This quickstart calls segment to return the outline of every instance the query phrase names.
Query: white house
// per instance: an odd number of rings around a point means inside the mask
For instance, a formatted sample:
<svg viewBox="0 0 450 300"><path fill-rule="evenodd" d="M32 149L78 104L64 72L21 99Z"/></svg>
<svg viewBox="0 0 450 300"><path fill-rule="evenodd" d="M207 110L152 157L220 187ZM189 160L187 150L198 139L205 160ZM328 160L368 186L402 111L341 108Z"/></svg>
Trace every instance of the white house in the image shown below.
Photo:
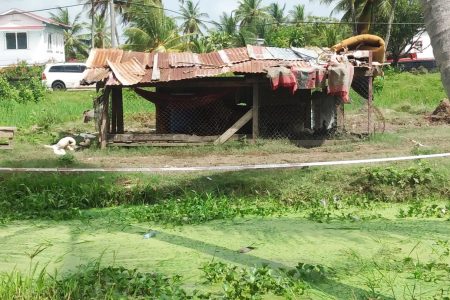
<svg viewBox="0 0 450 300"><path fill-rule="evenodd" d="M0 14L0 67L15 64L20 61L25 61L29 64L44 64L48 62L65 62L64 41L64 29L68 25L61 24L50 19L16 9L12 9Z"/></svg>
<svg viewBox="0 0 450 300"><path fill-rule="evenodd" d="M413 39L413 47L410 53L414 53L416 55L416 59L419 60L434 60L433 48L432 48L429 34L425 31L423 31L423 32L416 35ZM412 45L410 44L406 46L405 50L409 49Z"/></svg>

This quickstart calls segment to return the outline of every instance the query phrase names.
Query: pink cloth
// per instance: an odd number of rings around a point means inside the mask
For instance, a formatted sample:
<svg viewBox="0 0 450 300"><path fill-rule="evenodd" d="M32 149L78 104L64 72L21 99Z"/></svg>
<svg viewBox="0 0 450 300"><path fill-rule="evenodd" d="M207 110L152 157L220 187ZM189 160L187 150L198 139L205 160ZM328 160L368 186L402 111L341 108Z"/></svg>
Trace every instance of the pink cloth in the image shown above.
<svg viewBox="0 0 450 300"><path fill-rule="evenodd" d="M328 94L340 97L344 103L349 103L350 101L349 93L354 74L354 67L350 62L347 62L336 65L330 65L328 69Z"/></svg>
<svg viewBox="0 0 450 300"><path fill-rule="evenodd" d="M268 70L267 77L269 77L271 81L272 87L273 90L277 90L280 87L288 88L292 93L293 94L294 94L298 87L297 86L297 82L295 74L295 70L291 70L287 68L283 67L274 67L276 68L271 68Z"/></svg>

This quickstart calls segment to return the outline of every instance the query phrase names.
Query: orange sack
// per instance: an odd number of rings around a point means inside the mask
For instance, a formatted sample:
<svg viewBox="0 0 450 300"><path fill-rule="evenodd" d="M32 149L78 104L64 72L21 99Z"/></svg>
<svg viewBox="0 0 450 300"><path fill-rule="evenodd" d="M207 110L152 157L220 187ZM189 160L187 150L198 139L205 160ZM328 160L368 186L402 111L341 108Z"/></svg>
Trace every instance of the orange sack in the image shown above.
<svg viewBox="0 0 450 300"><path fill-rule="evenodd" d="M385 44L384 40L380 37L375 35L365 34L361 35L353 36L343 41L338 44L331 47L331 50L335 51L339 53L345 49L352 50L369 50L373 51L373 60L383 64L385 60Z"/></svg>

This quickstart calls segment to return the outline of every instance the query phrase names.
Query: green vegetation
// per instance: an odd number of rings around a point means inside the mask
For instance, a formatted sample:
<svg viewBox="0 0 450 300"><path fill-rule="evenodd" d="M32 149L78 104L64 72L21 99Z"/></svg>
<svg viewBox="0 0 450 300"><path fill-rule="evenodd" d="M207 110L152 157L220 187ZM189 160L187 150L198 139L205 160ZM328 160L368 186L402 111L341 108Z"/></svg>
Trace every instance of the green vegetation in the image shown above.
<svg viewBox="0 0 450 300"><path fill-rule="evenodd" d="M45 89L42 85L40 79L42 68L37 66L28 66L24 61L16 65L11 66L0 71L0 109L7 110L11 110L14 105L21 103L39 102L43 100L45 95Z"/></svg>
<svg viewBox="0 0 450 300"><path fill-rule="evenodd" d="M0 253L0 295L2 299L52 298L65 299L106 298L111 299L148 297L152 298L235 299L317 299L330 298L347 299L431 297L449 297L450 271L448 222L450 215L448 162L443 160L432 164L399 164L386 168L340 168L160 176L100 174L2 175L0 190L0 240L4 246ZM143 235L151 230L153 235L143 240Z"/></svg>
<svg viewBox="0 0 450 300"><path fill-rule="evenodd" d="M434 73L423 75L416 75L406 72L397 73L387 72L384 78L384 85L383 90L380 95L375 95L375 102L377 106L387 108L393 108L400 111L416 113L422 113L426 111L432 112L441 100L446 98L445 92L441 81L439 73Z"/></svg>

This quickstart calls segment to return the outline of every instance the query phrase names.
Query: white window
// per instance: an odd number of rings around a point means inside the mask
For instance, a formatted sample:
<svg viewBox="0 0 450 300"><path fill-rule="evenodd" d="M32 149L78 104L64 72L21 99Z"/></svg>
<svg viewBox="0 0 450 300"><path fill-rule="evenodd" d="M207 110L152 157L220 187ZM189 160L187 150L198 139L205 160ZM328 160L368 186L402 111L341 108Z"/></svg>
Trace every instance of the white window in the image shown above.
<svg viewBox="0 0 450 300"><path fill-rule="evenodd" d="M19 49L27 49L27 33L25 32L17 32L19 33L12 32L8 32L5 34L6 38L6 49L10 50Z"/></svg>

